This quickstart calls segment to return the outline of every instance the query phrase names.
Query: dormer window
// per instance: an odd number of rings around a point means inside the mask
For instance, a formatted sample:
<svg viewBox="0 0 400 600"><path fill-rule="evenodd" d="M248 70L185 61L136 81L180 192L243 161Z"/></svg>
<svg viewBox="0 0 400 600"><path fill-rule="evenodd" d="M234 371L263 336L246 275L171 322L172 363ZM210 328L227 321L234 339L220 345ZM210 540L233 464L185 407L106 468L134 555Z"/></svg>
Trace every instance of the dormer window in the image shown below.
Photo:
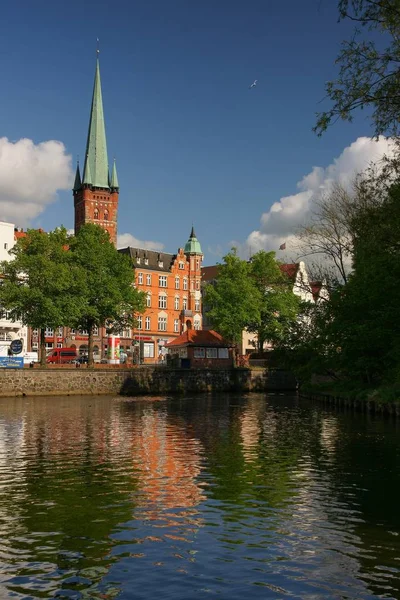
<svg viewBox="0 0 400 600"><path fill-rule="evenodd" d="M140 265L141 260L139 256L136 261L138 265L139 263Z"/></svg>
<svg viewBox="0 0 400 600"><path fill-rule="evenodd" d="M144 260L144 264L147 265L148 265L148 258L145 258Z"/></svg>
<svg viewBox="0 0 400 600"><path fill-rule="evenodd" d="M159 261L158 264L159 267L162 268L163 268L163 261Z"/></svg>

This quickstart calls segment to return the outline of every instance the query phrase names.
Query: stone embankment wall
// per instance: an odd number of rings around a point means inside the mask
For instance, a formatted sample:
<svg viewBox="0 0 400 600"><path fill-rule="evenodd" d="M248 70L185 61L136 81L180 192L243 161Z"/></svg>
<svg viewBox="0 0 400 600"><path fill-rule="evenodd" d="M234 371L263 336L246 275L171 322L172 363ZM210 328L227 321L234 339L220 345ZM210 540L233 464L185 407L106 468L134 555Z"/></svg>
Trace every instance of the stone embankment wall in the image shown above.
<svg viewBox="0 0 400 600"><path fill-rule="evenodd" d="M137 395L148 394L179 394L224 391L240 392L255 391L265 391L268 387L268 377L265 371L245 369L213 370L202 369L190 370L148 367L129 369L82 369L65 368L59 369L8 369L0 370L0 397L21 396L94 395L109 394ZM270 389L277 389L272 380Z"/></svg>

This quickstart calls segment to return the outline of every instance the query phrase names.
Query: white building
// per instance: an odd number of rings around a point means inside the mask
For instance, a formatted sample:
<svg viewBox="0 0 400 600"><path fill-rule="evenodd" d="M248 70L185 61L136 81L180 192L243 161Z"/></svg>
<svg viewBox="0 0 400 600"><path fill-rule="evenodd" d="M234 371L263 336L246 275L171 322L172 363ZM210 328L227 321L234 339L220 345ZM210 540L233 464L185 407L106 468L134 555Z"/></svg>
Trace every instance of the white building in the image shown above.
<svg viewBox="0 0 400 600"><path fill-rule="evenodd" d="M21 339L23 342L23 353L27 351L28 329L19 322L13 322L9 319L6 311L0 306L0 356L7 356L11 341L15 339ZM4 222L0 221L0 261L11 260L11 256L9 254L9 250L14 246L15 242L14 224Z"/></svg>

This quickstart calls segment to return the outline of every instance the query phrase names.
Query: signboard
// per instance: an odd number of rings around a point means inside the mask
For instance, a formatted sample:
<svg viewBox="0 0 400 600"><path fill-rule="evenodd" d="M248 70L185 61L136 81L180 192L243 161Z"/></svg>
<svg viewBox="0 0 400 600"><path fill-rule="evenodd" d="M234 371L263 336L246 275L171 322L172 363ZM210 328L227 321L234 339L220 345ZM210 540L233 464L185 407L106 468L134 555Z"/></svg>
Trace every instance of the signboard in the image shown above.
<svg viewBox="0 0 400 600"><path fill-rule="evenodd" d="M12 341L10 345L10 348L13 354L19 354L21 353L23 348L23 344L22 340L18 339L16 339Z"/></svg>
<svg viewBox="0 0 400 600"><path fill-rule="evenodd" d="M148 336L135 335L134 338L134 340L141 341L152 341L152 337Z"/></svg>
<svg viewBox="0 0 400 600"><path fill-rule="evenodd" d="M0 368L23 368L24 364L24 360L23 357L0 357Z"/></svg>

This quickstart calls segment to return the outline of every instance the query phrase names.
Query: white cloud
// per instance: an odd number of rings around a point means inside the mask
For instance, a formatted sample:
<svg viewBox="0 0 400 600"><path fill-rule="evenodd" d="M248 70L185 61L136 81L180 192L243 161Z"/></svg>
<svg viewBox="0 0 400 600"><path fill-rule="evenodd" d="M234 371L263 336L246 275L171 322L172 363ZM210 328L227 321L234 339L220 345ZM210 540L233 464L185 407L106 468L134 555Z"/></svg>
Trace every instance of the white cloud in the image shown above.
<svg viewBox="0 0 400 600"><path fill-rule="evenodd" d="M52 140L35 144L31 139L21 139L13 143L3 136L0 140L0 219L10 221L20 226L28 225L32 219L42 213L46 206L57 199L57 191L72 188L73 175L71 164L71 156L67 154L65 147L61 142Z"/></svg>
<svg viewBox="0 0 400 600"><path fill-rule="evenodd" d="M360 137L348 147L327 167L316 166L297 183L298 193L283 198L274 203L268 211L262 214L259 229L251 232L244 244L233 242L243 257L262 249L271 250L277 250L282 243L286 242L286 251L294 250L295 240L294 232L296 227L306 222L314 203L322 192L329 189L333 182L339 182L345 187L350 186L355 174L366 170L371 163L379 161L385 153L390 155L392 151L391 144L387 138L381 137L376 141L366 137Z"/></svg>
<svg viewBox="0 0 400 600"><path fill-rule="evenodd" d="M139 248L151 250L162 251L164 248L164 244L159 242L139 240L139 239L128 233L118 234L117 241L117 248L125 248L129 246Z"/></svg>

